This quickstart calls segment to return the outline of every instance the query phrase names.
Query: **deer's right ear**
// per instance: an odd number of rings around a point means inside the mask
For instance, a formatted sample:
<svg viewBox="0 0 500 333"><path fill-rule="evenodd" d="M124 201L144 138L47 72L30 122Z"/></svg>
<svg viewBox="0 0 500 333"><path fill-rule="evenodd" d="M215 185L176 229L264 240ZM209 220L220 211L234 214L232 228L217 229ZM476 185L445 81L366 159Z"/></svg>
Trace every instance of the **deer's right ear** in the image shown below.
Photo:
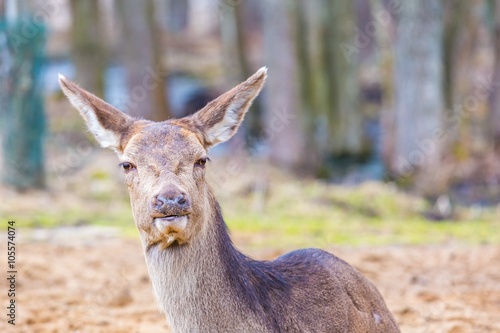
<svg viewBox="0 0 500 333"><path fill-rule="evenodd" d="M120 143L123 132L133 123L134 119L115 108L89 92L79 87L74 83L66 79L63 75L59 74L59 83L64 93L75 108L79 110L89 129L102 147L108 147L113 149L118 152L124 150Z"/></svg>

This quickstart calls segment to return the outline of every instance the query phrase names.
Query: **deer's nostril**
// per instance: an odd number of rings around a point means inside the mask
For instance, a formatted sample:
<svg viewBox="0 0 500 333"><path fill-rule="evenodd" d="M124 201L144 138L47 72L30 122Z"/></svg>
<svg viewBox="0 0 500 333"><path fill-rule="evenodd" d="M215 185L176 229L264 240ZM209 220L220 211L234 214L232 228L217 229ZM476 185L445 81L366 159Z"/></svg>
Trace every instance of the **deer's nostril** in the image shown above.
<svg viewBox="0 0 500 333"><path fill-rule="evenodd" d="M184 205L186 202L184 195L181 195L177 197L177 203L180 205Z"/></svg>
<svg viewBox="0 0 500 333"><path fill-rule="evenodd" d="M167 199L161 196L154 196L152 202L153 206L157 209L159 209L167 203Z"/></svg>
<svg viewBox="0 0 500 333"><path fill-rule="evenodd" d="M151 204L153 209L157 211L161 211L173 209L183 209L189 207L189 199L183 194L175 194L173 195L162 195L154 196L151 200Z"/></svg>

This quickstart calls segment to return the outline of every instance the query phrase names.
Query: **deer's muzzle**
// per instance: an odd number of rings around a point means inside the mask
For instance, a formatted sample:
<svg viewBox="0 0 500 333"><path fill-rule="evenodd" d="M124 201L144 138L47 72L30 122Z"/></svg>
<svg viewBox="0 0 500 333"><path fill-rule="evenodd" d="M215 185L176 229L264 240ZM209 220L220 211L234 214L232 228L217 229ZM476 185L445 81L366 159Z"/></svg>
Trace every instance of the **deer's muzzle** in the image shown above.
<svg viewBox="0 0 500 333"><path fill-rule="evenodd" d="M178 188L171 185L159 194L152 197L150 206L151 212L151 216L154 218L165 218L181 216L187 215L191 213L191 202L187 194L182 191Z"/></svg>

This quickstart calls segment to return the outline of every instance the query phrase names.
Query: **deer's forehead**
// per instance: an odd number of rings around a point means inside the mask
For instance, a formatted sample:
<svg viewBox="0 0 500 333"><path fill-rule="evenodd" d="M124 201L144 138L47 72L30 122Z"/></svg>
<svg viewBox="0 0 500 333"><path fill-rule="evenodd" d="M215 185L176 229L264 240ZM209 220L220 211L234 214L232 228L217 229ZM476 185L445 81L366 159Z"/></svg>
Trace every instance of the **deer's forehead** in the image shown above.
<svg viewBox="0 0 500 333"><path fill-rule="evenodd" d="M131 137L124 150L124 155L149 161L158 160L163 164L169 161L196 158L194 157L204 153L204 149L197 135L189 129L179 126L173 125L166 123L159 123L145 127Z"/></svg>

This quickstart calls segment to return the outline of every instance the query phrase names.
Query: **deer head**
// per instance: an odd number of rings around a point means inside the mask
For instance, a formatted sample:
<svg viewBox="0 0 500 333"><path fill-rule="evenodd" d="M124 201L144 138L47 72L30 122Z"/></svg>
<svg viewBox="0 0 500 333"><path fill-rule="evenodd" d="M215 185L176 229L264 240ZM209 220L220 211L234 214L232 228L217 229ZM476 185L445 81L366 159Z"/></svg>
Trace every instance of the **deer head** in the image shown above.
<svg viewBox="0 0 500 333"><path fill-rule="evenodd" d="M174 244L182 244L191 242L206 228L205 224L212 213L215 203L205 179L205 172L208 149L231 138L235 134L252 102L260 91L266 78L267 68L262 68L250 78L211 102L195 114L184 118L157 122L132 118L60 75L59 80L61 88L74 107L79 110L90 131L102 146L111 148L118 154L128 187L135 223L140 233L143 244L146 250L155 244L164 249Z"/></svg>

